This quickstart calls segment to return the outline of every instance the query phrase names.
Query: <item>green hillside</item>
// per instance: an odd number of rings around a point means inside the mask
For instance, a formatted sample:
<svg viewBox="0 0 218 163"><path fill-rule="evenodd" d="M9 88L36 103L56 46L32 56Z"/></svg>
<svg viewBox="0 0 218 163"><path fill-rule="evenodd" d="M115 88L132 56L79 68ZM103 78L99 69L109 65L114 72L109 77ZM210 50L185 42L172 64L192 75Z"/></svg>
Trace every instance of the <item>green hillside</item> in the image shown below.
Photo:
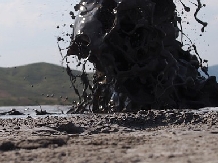
<svg viewBox="0 0 218 163"><path fill-rule="evenodd" d="M77 99L77 97L71 87L70 89L71 83L69 77L66 72L64 68L56 65L45 63L35 63L37 64L32 64L24 66L13 68L0 68L0 106L24 105L42 105L65 104L67 105L73 103L71 102ZM79 73L79 71L74 71L75 75ZM68 97L68 100L65 98Z"/></svg>

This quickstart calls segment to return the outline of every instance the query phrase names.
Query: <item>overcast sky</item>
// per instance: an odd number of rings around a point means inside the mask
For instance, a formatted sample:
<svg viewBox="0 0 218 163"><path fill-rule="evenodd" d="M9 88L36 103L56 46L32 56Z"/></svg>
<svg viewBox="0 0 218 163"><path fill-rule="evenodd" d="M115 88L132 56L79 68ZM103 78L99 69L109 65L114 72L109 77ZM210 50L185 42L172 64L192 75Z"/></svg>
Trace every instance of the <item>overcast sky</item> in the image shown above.
<svg viewBox="0 0 218 163"><path fill-rule="evenodd" d="M71 23L73 23L69 13L73 8L74 4L79 0L0 0L0 67L11 67L38 62L46 62L58 64L60 65L61 57L57 48L56 37L61 36L63 31L67 32L71 32L72 29L68 28ZM208 5L202 9L199 16L201 18L209 23L209 25L206 29L207 32L200 38L200 30L201 26L196 24L190 14L187 16L191 25L187 26L185 32L189 34L198 47L201 57L209 60L209 65L218 64L217 48L218 46L217 42L218 34L218 0L201 0ZM188 5L194 7L191 3L187 2ZM66 23L66 28L61 26ZM66 47L70 43L65 43ZM61 28L57 29L58 24ZM197 30L194 32L195 27Z"/></svg>

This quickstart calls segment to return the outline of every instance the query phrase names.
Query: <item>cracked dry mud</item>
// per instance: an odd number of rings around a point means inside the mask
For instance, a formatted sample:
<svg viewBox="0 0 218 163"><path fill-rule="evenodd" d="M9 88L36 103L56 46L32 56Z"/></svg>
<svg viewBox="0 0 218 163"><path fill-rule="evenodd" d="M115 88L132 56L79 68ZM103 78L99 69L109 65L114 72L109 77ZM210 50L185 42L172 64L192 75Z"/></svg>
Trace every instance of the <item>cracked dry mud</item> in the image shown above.
<svg viewBox="0 0 218 163"><path fill-rule="evenodd" d="M34 119L30 117L23 119L0 119L0 162L90 162L146 162L159 162L168 163L185 162L190 163L207 162L216 163L218 159L218 113L212 111L204 113L202 112L195 113L185 110L164 110L156 111L153 110L149 111L141 111L136 114L128 114L124 113L107 115L105 114L73 115L66 117L50 117Z"/></svg>

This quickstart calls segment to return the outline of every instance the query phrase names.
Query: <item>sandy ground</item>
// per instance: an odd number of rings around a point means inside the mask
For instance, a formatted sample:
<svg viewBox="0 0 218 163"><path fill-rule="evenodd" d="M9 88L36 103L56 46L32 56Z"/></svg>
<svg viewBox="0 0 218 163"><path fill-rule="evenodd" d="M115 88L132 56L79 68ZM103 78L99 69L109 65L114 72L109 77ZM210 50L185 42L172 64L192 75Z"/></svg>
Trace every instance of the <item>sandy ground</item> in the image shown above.
<svg viewBox="0 0 218 163"><path fill-rule="evenodd" d="M0 163L9 162L51 162L49 163L75 162L86 163L91 162L96 163L109 162L114 163L131 162L136 163L140 162L157 163L175 163L179 162L184 163L218 163L218 113L214 111L202 113L194 113L186 110L180 111L173 110L171 111L142 111L136 114L122 114L100 115L93 114L85 115L74 115L66 117L54 117L50 116L43 118L35 118L30 117L23 119L0 119Z"/></svg>

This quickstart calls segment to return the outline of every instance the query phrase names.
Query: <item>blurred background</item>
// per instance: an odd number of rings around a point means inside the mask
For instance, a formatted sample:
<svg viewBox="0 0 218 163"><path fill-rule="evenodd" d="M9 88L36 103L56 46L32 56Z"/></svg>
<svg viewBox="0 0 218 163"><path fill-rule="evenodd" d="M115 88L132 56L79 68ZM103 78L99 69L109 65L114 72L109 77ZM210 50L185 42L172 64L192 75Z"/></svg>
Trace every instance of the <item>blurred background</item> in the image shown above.
<svg viewBox="0 0 218 163"><path fill-rule="evenodd" d="M59 52L57 42L57 37L60 36L62 37L72 33L72 28L69 26L74 23L69 14L71 10L74 11L74 5L80 1L78 0L64 0L60 1L48 0L0 0L0 105L23 105L54 104L71 104L76 98L67 75L64 68L65 64L62 65L62 58ZM184 31L196 45L199 53L202 58L210 61L208 63L210 67L209 71L211 75L218 75L218 67L217 42L218 34L217 30L218 24L218 0L201 0L202 4L206 4L199 13L198 17L204 21L209 22L205 32L201 34L201 25L195 22L193 14L197 7L192 3L197 3L197 0L190 1L188 0L181 0L185 5L191 8L191 12L182 14ZM61 48L66 48L69 44L69 37L64 37L65 41L60 43ZM174 0L177 6L178 12L181 14L183 8L179 0ZM71 68L76 69L76 64L72 62Z"/></svg>

